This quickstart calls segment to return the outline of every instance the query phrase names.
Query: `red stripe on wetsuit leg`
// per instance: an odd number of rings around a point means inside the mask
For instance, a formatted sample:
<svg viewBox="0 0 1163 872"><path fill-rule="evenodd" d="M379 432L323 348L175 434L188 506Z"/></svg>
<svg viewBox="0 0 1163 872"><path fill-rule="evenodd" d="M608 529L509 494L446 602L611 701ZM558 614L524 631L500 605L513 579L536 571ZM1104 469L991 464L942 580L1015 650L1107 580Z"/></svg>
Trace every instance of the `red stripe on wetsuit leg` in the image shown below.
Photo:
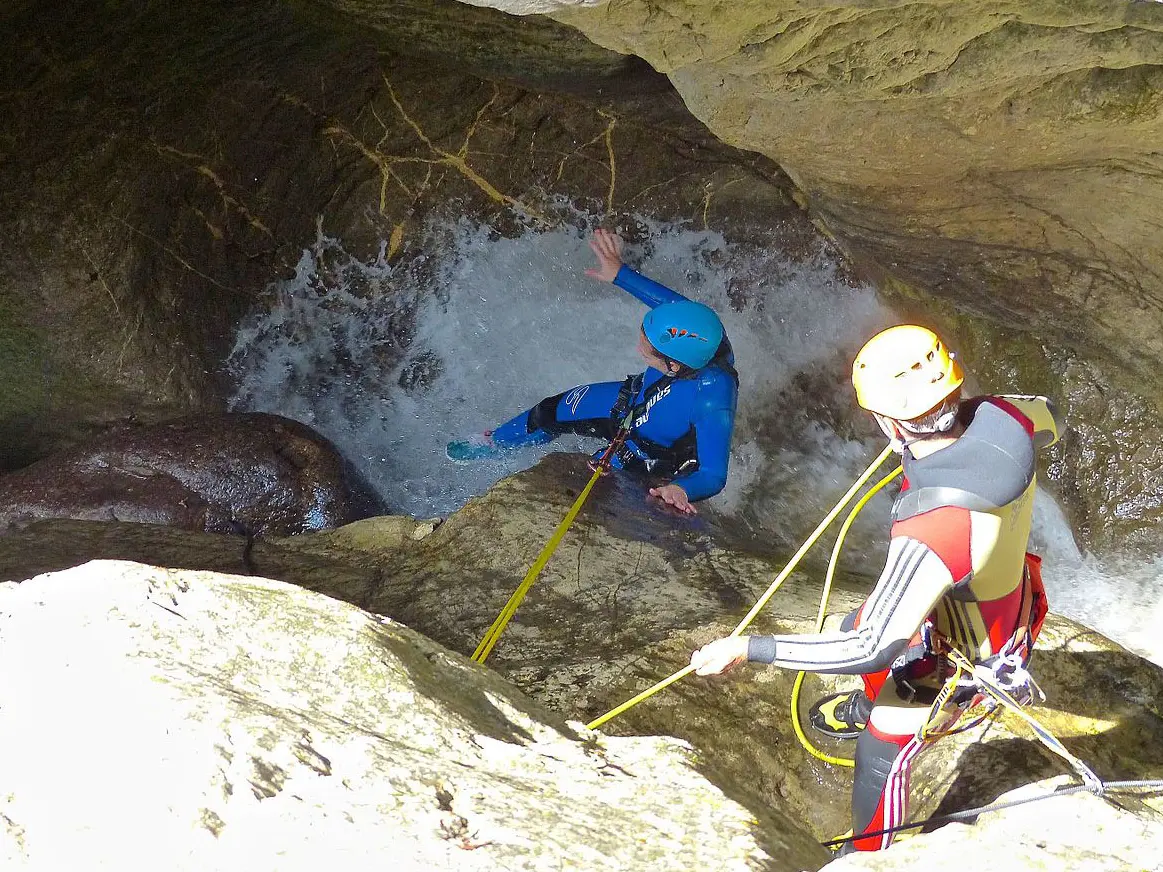
<svg viewBox="0 0 1163 872"><path fill-rule="evenodd" d="M891 536L895 538L905 536L924 543L939 557L949 570L955 584L972 574L971 535L971 516L968 510L955 507L941 507L895 523L891 527Z"/></svg>
<svg viewBox="0 0 1163 872"><path fill-rule="evenodd" d="M854 847L860 851L880 850L893 840L885 834L860 838L861 833L869 833L903 824L907 813L911 764L924 745L914 734L902 735L883 732L870 723L867 728L867 735L858 740L857 755L857 767L861 770L854 780L854 790L877 791L879 795L876 807L869 822L855 820L858 807L867 808L867 802L859 802L853 795L853 819ZM869 784L868 773L875 773L875 784Z"/></svg>

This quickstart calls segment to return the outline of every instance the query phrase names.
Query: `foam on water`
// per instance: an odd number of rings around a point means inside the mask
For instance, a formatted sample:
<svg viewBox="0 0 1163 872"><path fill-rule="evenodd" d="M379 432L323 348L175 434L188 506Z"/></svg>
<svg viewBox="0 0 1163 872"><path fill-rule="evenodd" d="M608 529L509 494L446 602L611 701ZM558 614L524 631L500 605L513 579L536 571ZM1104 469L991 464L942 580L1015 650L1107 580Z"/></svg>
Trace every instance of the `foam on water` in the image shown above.
<svg viewBox="0 0 1163 872"><path fill-rule="evenodd" d="M487 227L465 223L432 229L428 268L393 269L382 261L364 265L346 255L337 241L321 237L301 258L295 276L270 288L272 305L242 326L228 364L238 386L231 407L274 412L305 421L333 440L359 465L393 510L419 516L448 513L505 475L526 467L549 450L595 450L600 442L572 437L488 462L461 466L445 459L447 441L491 428L546 396L585 382L619 380L643 368L634 348L644 307L625 292L583 275L595 263L582 232L572 228L501 239ZM836 343L853 343L888 317L869 288L845 286L824 257L809 266L792 265L775 252L729 245L719 234L648 222L652 230L646 247L627 247L626 259L652 277L718 309L735 347L744 398L738 418L731 481L719 500L724 507L739 506L765 465L750 409L766 395L775 395L798 372L833 356ZM733 309L728 292L741 283L752 301ZM398 325L414 321L410 341Z"/></svg>
<svg viewBox="0 0 1163 872"><path fill-rule="evenodd" d="M550 450L594 451L600 441L573 437L475 464L453 464L443 454L447 441L489 429L548 395L588 381L618 380L643 368L634 348L644 307L625 292L583 275L594 262L581 227L594 224L593 216L577 215L577 226L504 238L488 227L466 221L429 227L425 255L402 266L389 265L382 256L368 264L347 256L339 241L321 236L302 256L294 276L269 287L269 304L241 326L228 365L237 387L231 408L273 412L302 421L326 435L357 465L393 511L420 517L448 514L502 477L527 467ZM769 414L797 375L834 371L834 383L844 386L846 361L867 335L895 320L869 287L847 285L823 253L807 264L791 262L775 250L729 242L717 233L639 219L649 228L647 242L625 250L629 265L720 312L734 347L742 385L728 485L711 503L779 546L797 545L882 447L883 442L842 437L824 424L826 408L852 403L849 391L812 397L806 425L774 426ZM1064 518L1048 497L1038 495L1035 542L1046 558L1045 573L1054 608L1163 663L1154 627L1163 614L1158 582L1163 561L1124 563L1079 554ZM884 554L884 525L890 498L884 493L871 502L850 535L844 565L876 575Z"/></svg>
<svg viewBox="0 0 1163 872"><path fill-rule="evenodd" d="M1052 610L1097 630L1144 657L1163 666L1163 644L1159 629L1163 621L1163 556L1097 555L1082 552L1077 546L1064 514L1049 496L1039 490L1035 502L1034 529L1031 538L1031 550L1043 556L1043 578Z"/></svg>

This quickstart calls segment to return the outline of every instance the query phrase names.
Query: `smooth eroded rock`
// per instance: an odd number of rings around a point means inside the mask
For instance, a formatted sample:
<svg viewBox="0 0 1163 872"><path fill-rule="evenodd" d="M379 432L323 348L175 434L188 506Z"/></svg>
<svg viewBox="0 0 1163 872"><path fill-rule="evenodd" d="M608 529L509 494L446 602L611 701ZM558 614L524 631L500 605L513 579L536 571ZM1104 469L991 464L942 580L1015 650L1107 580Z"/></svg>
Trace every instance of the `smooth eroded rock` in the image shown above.
<svg viewBox="0 0 1163 872"><path fill-rule="evenodd" d="M249 413L204 417L154 425L120 427L88 443L54 455L0 478L0 529L17 527L48 518L144 522L211 532L285 535L337 526L373 513L379 502L328 441L301 423L273 415Z"/></svg>
<svg viewBox="0 0 1163 872"><path fill-rule="evenodd" d="M539 4L556 19L573 25L602 46L640 56L669 76L687 105L722 141L769 156L793 177L827 227L853 255L885 276L1034 332L1110 358L1141 378L1152 378L1163 361L1163 344L1156 326L1163 315L1163 256L1157 243L1163 187L1163 5L1133 0L1073 3L994 0L854 3L746 2L732 4L729 15L716 0L589 2ZM528 11L529 3L497 0L489 5L517 12Z"/></svg>
<svg viewBox="0 0 1163 872"><path fill-rule="evenodd" d="M808 834L775 812L758 819L697 772L689 748L670 738L621 739L592 736L543 709L496 675L390 621L326 597L275 581L100 561L0 588L0 744L10 749L0 800L0 857L6 870L242 869L261 870L540 870L795 870L820 868L828 855Z"/></svg>

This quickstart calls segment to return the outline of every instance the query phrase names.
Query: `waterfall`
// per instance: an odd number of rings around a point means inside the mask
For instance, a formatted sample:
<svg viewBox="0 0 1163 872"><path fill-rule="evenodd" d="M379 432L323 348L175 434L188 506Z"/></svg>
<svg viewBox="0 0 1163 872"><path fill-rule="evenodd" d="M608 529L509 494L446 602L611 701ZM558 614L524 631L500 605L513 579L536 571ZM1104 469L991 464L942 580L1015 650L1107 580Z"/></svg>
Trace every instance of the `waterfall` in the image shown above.
<svg viewBox="0 0 1163 872"><path fill-rule="evenodd" d="M447 441L492 428L545 396L585 382L618 380L643 368L634 348L644 307L622 290L583 275L595 260L585 241L595 217L576 213L576 226L533 230L511 239L468 219L430 224L421 251L390 264L383 255L367 263L346 254L340 241L322 235L302 255L294 276L269 287L267 302L240 327L227 366L236 386L231 408L276 413L302 421L329 437L363 472L393 512L422 517L447 514L506 475L527 467L549 451L595 451L601 442L575 436L474 464L453 464L443 453ZM822 249L806 260L791 260L773 247L729 241L717 232L638 217L643 242L626 246L627 264L720 312L734 347L740 376L740 399L727 488L708 502L777 548L795 547L884 444L852 400L847 368L856 349L871 333L898 320L869 287L845 281L837 261ZM1161 662L1163 646L1153 640L1151 617L1163 617L1157 579L1161 561L1149 565L1081 554L1051 497L1038 493L1034 548L1044 554L1052 607ZM889 496L872 500L850 535L845 564L874 576L883 558Z"/></svg>

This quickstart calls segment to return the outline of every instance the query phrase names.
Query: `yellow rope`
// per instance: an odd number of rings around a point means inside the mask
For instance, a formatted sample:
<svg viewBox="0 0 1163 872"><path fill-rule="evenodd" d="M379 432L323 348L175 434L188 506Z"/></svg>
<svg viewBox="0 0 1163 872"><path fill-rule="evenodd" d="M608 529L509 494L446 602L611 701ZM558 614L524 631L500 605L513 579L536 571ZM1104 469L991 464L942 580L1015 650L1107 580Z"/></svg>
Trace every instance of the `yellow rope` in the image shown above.
<svg viewBox="0 0 1163 872"><path fill-rule="evenodd" d="M892 472L884 477L865 494L854 506L839 531L829 562L814 630L815 634L821 632L826 614L827 605L838 561L847 532L860 512L871 498L902 472L902 467L898 466ZM806 672L799 671L793 684L791 699L791 718L794 731L804 749L813 756L825 762L848 767L854 766L854 759L829 755L815 747L808 738L801 726L799 715L799 695Z"/></svg>
<svg viewBox="0 0 1163 872"><path fill-rule="evenodd" d="M847 504L891 453L891 447L887 446L856 481L805 541L750 611L730 635L737 636L746 628L792 572L806 553L815 543L843 508ZM586 725L588 729L595 729L613 718L693 671L694 667L688 666L677 672Z"/></svg>
<svg viewBox="0 0 1163 872"><path fill-rule="evenodd" d="M604 472L604 465L599 464L594 471L593 475L536 559L515 591L478 645L471 658L474 662L483 663L499 639L505 627L542 570L548 562L576 517L594 485Z"/></svg>

